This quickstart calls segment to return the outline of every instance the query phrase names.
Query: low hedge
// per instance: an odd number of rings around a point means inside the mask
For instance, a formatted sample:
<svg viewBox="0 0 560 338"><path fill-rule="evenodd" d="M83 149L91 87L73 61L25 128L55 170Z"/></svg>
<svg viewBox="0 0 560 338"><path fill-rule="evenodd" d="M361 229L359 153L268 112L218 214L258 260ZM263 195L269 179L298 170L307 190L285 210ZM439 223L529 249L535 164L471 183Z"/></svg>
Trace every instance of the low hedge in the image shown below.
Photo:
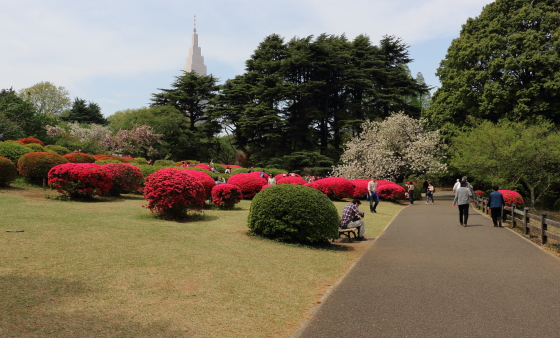
<svg viewBox="0 0 560 338"><path fill-rule="evenodd" d="M258 193L253 199L248 218L248 228L256 235L287 242L310 243L322 243L338 237L339 220L337 209L325 194L305 186L289 184L271 185Z"/></svg>
<svg viewBox="0 0 560 338"><path fill-rule="evenodd" d="M64 155L70 153L71 151L67 148L62 146L56 145L47 145L45 148L60 155Z"/></svg>
<svg viewBox="0 0 560 338"><path fill-rule="evenodd" d="M20 157L18 161L18 170L21 176L33 180L37 180L47 178L50 170L55 166L67 163L67 159L62 156L55 153L45 152L31 152Z"/></svg>
<svg viewBox="0 0 560 338"><path fill-rule="evenodd" d="M34 152L32 149L17 142L0 142L0 156L5 157L11 160L12 162L17 163L20 157L28 153Z"/></svg>
<svg viewBox="0 0 560 338"><path fill-rule="evenodd" d="M62 156L65 158L71 163L92 163L96 162L94 156L88 154L77 152L72 152L74 153L69 153Z"/></svg>

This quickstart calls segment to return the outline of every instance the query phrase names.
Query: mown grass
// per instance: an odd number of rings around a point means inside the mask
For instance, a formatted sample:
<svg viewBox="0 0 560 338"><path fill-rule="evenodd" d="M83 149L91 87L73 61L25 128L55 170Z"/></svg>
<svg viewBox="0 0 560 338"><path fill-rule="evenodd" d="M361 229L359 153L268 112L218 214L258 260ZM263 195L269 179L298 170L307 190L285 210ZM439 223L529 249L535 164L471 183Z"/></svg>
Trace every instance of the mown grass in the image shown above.
<svg viewBox="0 0 560 338"><path fill-rule="evenodd" d="M67 202L45 199L43 190L27 186L0 190L0 337L287 337L294 331L330 285L340 278L360 254L360 250L352 250L368 243L336 244L347 246L348 250L322 250L284 244L247 235L246 221L251 201L241 201L238 211L207 210L193 222L173 222L157 219L142 207L145 201L134 195L94 202ZM375 237L403 206L383 202L379 207L380 213L366 215L367 237ZM347 202L335 202L340 211ZM24 232L6 232L6 230L24 230Z"/></svg>

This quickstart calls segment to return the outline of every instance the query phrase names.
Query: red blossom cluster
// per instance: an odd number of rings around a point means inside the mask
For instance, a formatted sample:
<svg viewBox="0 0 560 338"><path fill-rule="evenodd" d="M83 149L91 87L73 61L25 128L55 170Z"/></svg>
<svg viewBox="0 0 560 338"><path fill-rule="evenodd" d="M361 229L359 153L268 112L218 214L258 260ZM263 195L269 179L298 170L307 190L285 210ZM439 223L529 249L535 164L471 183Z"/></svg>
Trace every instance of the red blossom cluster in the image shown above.
<svg viewBox="0 0 560 338"><path fill-rule="evenodd" d="M212 194L212 190L216 184L214 180L211 176L204 172L196 170L194 170L190 168L183 169L184 170L190 175L197 179L202 185L204 188L204 200L207 200L211 198Z"/></svg>
<svg viewBox="0 0 560 338"><path fill-rule="evenodd" d="M239 203L243 197L240 189L236 185L228 184L220 184L215 186L212 190L212 203L220 208L229 209L233 208L235 204Z"/></svg>
<svg viewBox="0 0 560 338"><path fill-rule="evenodd" d="M332 200L338 200L349 197L353 197L355 187L350 180L340 177L327 177L304 185L311 187L324 193Z"/></svg>
<svg viewBox="0 0 560 338"><path fill-rule="evenodd" d="M46 178L49 171L52 168L58 165L68 163L67 159L55 153L45 152L32 152L23 155L19 158L17 167L21 176L34 179L41 179Z"/></svg>
<svg viewBox="0 0 560 338"><path fill-rule="evenodd" d="M204 196L205 192L204 188L201 182L193 176L188 171L175 168L164 168L148 176L146 180L144 191L144 198L148 200L148 206L143 206L160 216L174 218L179 218L184 217L189 210L202 210L205 202Z"/></svg>
<svg viewBox="0 0 560 338"><path fill-rule="evenodd" d="M267 181L270 176L268 174L264 173L261 171L255 171L251 173L250 174L265 178Z"/></svg>
<svg viewBox="0 0 560 338"><path fill-rule="evenodd" d="M53 167L48 173L48 185L60 192L72 198L85 197L90 198L95 195L102 196L110 191L112 184L112 176L103 166L92 163L68 163Z"/></svg>
<svg viewBox="0 0 560 338"><path fill-rule="evenodd" d="M282 178L286 177L290 177L292 175L293 175L292 177L301 177L301 175L297 174L281 173L283 174L279 174L275 176L276 181L280 180Z"/></svg>
<svg viewBox="0 0 560 338"><path fill-rule="evenodd" d="M229 165L223 164L224 167L229 168L243 168L242 166L236 165Z"/></svg>
<svg viewBox="0 0 560 338"><path fill-rule="evenodd" d="M521 206L524 205L524 200L522 196L517 192L509 190L497 190L503 195L505 203L509 205L514 204L517 206Z"/></svg>
<svg viewBox="0 0 560 338"><path fill-rule="evenodd" d="M97 160L93 156L85 153L76 152L78 153L70 153L62 156L65 158L71 163L93 163Z"/></svg>
<svg viewBox="0 0 560 338"><path fill-rule="evenodd" d="M485 195L485 193L484 192L480 190L477 190L473 192L480 197L486 196Z"/></svg>
<svg viewBox="0 0 560 338"><path fill-rule="evenodd" d="M261 190L263 186L267 184L267 180L259 176L252 173L243 173L239 174L235 174L228 179L227 183L235 185L239 187L244 198L252 199L256 193L257 193Z"/></svg>
<svg viewBox="0 0 560 338"><path fill-rule="evenodd" d="M103 154L99 154L97 155L93 155L95 161L106 161L108 160L113 161L117 161L125 163L129 163L131 161L129 160L119 156Z"/></svg>
<svg viewBox="0 0 560 338"><path fill-rule="evenodd" d="M32 137L26 137L28 138L24 138L17 140L17 142L23 145L29 144L30 143L34 143L39 144L44 147L45 145L42 141L36 138Z"/></svg>
<svg viewBox="0 0 560 338"><path fill-rule="evenodd" d="M284 177L277 180L277 184L288 184L305 185L307 182L303 179L301 177L291 176L286 176L288 177Z"/></svg>
<svg viewBox="0 0 560 338"><path fill-rule="evenodd" d="M211 167L209 165L203 164L198 164L193 167L197 168L204 169L204 170L211 171Z"/></svg>
<svg viewBox="0 0 560 338"><path fill-rule="evenodd" d="M133 165L125 163L108 163L103 166L111 174L113 182L112 187L110 191L111 195L117 196L122 193L133 192L141 192L143 183L144 183L144 178L139 168Z"/></svg>
<svg viewBox="0 0 560 338"><path fill-rule="evenodd" d="M378 186L378 195L380 199L387 200L395 200L404 198L405 193L405 189L399 185L391 181L383 180L377 180ZM372 180L368 179L356 179L351 181L355 186L353 198L359 198L364 199L368 191L368 183Z"/></svg>

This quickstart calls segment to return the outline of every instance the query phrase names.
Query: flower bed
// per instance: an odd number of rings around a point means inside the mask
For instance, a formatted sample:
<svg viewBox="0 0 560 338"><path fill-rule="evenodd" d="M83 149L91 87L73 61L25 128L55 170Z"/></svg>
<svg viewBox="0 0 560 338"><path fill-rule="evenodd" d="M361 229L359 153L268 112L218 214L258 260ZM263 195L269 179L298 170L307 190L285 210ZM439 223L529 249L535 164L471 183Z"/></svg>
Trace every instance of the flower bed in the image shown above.
<svg viewBox="0 0 560 338"><path fill-rule="evenodd" d="M250 173L244 173L240 174L236 174L232 176L228 179L227 183L235 185L239 187L244 198L251 199L257 193L261 190L263 186L267 184L267 180L257 175Z"/></svg>
<svg viewBox="0 0 560 338"><path fill-rule="evenodd" d="M199 170L195 170L192 168L183 168L179 170L183 170L187 172L187 173L195 178L200 181L200 182L204 188L204 200L207 200L211 198L212 194L212 190L216 184L214 180L211 176L206 173Z"/></svg>
<svg viewBox="0 0 560 338"><path fill-rule="evenodd" d="M110 191L112 184L112 176L103 166L92 163L65 163L67 164L58 165L52 168L48 173L48 185L71 198L90 198L95 195L102 196Z"/></svg>
<svg viewBox="0 0 560 338"><path fill-rule="evenodd" d="M352 182L345 178L339 177L330 177L328 178L321 179L314 182L305 184L305 186L309 186L324 193L332 200L338 200L349 197L353 197L355 187Z"/></svg>
<svg viewBox="0 0 560 338"><path fill-rule="evenodd" d="M224 209L232 209L236 204L240 202L243 197L240 189L236 185L228 184L220 184L214 186L211 193L212 195L212 203L217 206Z"/></svg>
<svg viewBox="0 0 560 338"><path fill-rule="evenodd" d="M480 197L484 197L485 195L485 193L484 192L480 190L477 190L473 192Z"/></svg>
<svg viewBox="0 0 560 338"><path fill-rule="evenodd" d="M111 174L113 182L110 194L116 196L120 195L121 193L134 192L141 192L144 181L144 177L139 168L133 165L125 163L109 163L102 166Z"/></svg>
<svg viewBox="0 0 560 338"><path fill-rule="evenodd" d="M55 153L45 152L31 152L20 157L18 161L18 169L21 176L31 179L40 179L47 178L49 171L54 167L58 165L68 163L67 159L62 156Z"/></svg>
<svg viewBox="0 0 560 338"><path fill-rule="evenodd" d="M524 205L524 201L522 196L517 192L509 190L497 190L503 195L505 203L509 205L514 204L517 206L521 206Z"/></svg>
<svg viewBox="0 0 560 338"><path fill-rule="evenodd" d="M378 186L378 195L380 199L394 201L405 198L405 188L397 184L393 183L394 184L387 184L380 186Z"/></svg>
<svg viewBox="0 0 560 338"><path fill-rule="evenodd" d="M93 156L85 153L81 153L77 152L79 153L69 153L62 156L67 159L69 163L93 163L97 160Z"/></svg>
<svg viewBox="0 0 560 338"><path fill-rule="evenodd" d="M26 145L32 143L40 144L41 146L45 147L45 144L40 140L36 138L32 137L26 137L28 138L24 138L17 140L17 142L23 145Z"/></svg>
<svg viewBox="0 0 560 338"><path fill-rule="evenodd" d="M164 168L148 176L146 180L144 191L144 198L148 200L148 206L143 206L160 216L166 218L183 218L189 210L202 210L205 202L205 191L201 182L193 176L188 171L175 168Z"/></svg>
<svg viewBox="0 0 560 338"><path fill-rule="evenodd" d="M288 184L305 185L307 182L303 179L301 177L297 177L287 176L289 177L284 177L279 179L277 182L277 184Z"/></svg>

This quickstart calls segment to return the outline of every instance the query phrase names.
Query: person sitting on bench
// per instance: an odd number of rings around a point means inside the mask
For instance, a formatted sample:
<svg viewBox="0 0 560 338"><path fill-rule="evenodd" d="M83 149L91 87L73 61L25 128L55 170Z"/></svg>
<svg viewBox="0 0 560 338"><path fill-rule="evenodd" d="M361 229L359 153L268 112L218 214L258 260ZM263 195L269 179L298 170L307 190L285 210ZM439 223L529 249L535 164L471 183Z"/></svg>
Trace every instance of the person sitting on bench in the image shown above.
<svg viewBox="0 0 560 338"><path fill-rule="evenodd" d="M364 241L367 239L364 237L365 231L365 224L362 218L366 215L357 208L362 202L358 199L354 199L351 203L345 206L343 210L342 215L340 226L342 229L353 228L358 228L358 240Z"/></svg>

